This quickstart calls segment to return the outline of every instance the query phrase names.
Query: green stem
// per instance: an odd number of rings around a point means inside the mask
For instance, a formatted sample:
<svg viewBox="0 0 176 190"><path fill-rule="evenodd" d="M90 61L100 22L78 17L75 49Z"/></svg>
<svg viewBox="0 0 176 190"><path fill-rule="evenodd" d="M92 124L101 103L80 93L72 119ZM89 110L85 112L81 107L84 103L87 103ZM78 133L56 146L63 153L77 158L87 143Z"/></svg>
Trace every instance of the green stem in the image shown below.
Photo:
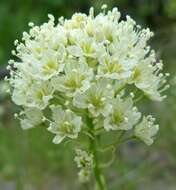
<svg viewBox="0 0 176 190"><path fill-rule="evenodd" d="M99 190L107 190L105 183L105 181L103 175L99 166L99 162L97 152L96 142L94 140L90 139L90 148L92 153L94 157L94 173L98 189Z"/></svg>
<svg viewBox="0 0 176 190"><path fill-rule="evenodd" d="M97 149L96 138L91 138L89 137L90 146L90 150L93 155L94 161L94 169L93 169L96 182L96 186L98 189L96 190L107 190L105 180L100 167L99 165L98 154ZM90 128L90 132L93 137L95 137L95 134L92 132L93 126L92 120L89 118L87 118L87 123Z"/></svg>

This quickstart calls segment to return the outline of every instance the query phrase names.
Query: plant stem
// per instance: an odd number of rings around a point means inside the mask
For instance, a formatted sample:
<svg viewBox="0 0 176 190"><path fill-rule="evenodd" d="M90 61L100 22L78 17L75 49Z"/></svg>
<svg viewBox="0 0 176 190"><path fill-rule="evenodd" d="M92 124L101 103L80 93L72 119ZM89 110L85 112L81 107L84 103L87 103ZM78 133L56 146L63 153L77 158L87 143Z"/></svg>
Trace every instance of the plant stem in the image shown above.
<svg viewBox="0 0 176 190"><path fill-rule="evenodd" d="M90 139L90 146L92 153L94 157L94 173L96 181L96 182L98 189L99 190L107 190L106 186L105 181L100 168L99 165L98 157L97 152L96 142L94 140Z"/></svg>
<svg viewBox="0 0 176 190"><path fill-rule="evenodd" d="M99 163L97 151L98 148L96 142L96 138L93 138L89 137L90 146L90 150L93 155L94 163L94 174L96 182L96 186L98 189L96 190L107 190L105 180L100 167L99 168ZM87 118L87 123L90 129L91 136L95 137L95 134L94 134L92 129L94 128L91 118Z"/></svg>

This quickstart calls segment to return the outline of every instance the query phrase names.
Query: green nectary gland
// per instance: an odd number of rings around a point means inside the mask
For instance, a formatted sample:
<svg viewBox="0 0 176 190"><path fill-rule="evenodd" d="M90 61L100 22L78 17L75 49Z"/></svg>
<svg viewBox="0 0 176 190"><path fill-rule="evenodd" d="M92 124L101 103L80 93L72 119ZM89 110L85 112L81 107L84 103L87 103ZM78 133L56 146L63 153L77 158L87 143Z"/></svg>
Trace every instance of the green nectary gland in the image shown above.
<svg viewBox="0 0 176 190"><path fill-rule="evenodd" d="M90 103L97 108L99 108L103 106L104 104L104 103L101 99L103 98L101 93L99 94L91 93L89 99L89 103Z"/></svg>
<svg viewBox="0 0 176 190"><path fill-rule="evenodd" d="M81 88L82 86L82 82L85 78L85 76L77 73L75 73L71 75L65 82L65 86L69 88L74 89Z"/></svg>
<svg viewBox="0 0 176 190"><path fill-rule="evenodd" d="M45 91L42 89L36 93L36 98L40 100L42 100L45 95Z"/></svg>
<svg viewBox="0 0 176 190"><path fill-rule="evenodd" d="M122 122L123 122L124 119L123 114L121 111L118 110L114 111L114 112L112 116L112 123L119 124Z"/></svg>
<svg viewBox="0 0 176 190"><path fill-rule="evenodd" d="M105 65L107 66L104 68L105 73L119 73L123 71L123 69L122 65L117 62L109 62Z"/></svg>
<svg viewBox="0 0 176 190"><path fill-rule="evenodd" d="M95 67L98 63L98 62L97 58L87 57L86 56L86 61L89 66L91 67Z"/></svg>
<svg viewBox="0 0 176 190"><path fill-rule="evenodd" d="M58 63L55 61L51 61L51 60L47 62L48 63L44 65L43 68L43 73L45 74L49 74L58 69Z"/></svg>
<svg viewBox="0 0 176 190"><path fill-rule="evenodd" d="M82 159L80 162L80 163L82 167L86 167L90 164L89 163L86 159Z"/></svg>
<svg viewBox="0 0 176 190"><path fill-rule="evenodd" d="M62 123L58 129L59 129L59 132L63 132L65 134L73 133L74 126L72 126L74 125L66 121Z"/></svg>
<svg viewBox="0 0 176 190"><path fill-rule="evenodd" d="M83 48L83 52L86 54L91 54L95 53L95 49L93 48L91 44L87 43L83 43L82 48Z"/></svg>
<svg viewBox="0 0 176 190"><path fill-rule="evenodd" d="M138 80L140 78L141 74L141 70L137 68L135 68L132 78L134 79L132 80Z"/></svg>

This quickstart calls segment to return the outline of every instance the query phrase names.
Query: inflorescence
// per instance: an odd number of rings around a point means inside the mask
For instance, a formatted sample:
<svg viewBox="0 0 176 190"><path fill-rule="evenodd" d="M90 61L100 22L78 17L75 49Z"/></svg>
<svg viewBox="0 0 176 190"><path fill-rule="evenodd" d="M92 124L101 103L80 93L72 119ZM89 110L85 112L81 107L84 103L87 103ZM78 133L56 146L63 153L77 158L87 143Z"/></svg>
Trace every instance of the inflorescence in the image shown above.
<svg viewBox="0 0 176 190"><path fill-rule="evenodd" d="M99 130L107 133L112 130L129 131L137 138L142 140L148 145L153 144L153 139L159 128L152 116L143 116L135 105L140 95L144 95L152 100L161 101L166 97L162 95L163 91L167 89L166 80L167 74L162 73L163 65L161 61L157 61L155 53L147 44L153 33L148 29L143 29L131 18L127 15L126 20L120 20L120 13L117 8L113 8L112 11L106 11L104 6L103 11L94 17L94 11L91 7L89 15L80 13L76 13L69 19L59 18L56 24L53 15L48 15L49 21L39 26L29 23L30 28L29 32L23 32L22 42L15 41L16 50L11 51L17 59L9 61L10 78L7 79L11 86L12 99L16 105L21 106L22 110L17 116L20 120L21 125L23 129L28 129L34 127L43 123L47 123L49 131L55 135L53 142L57 144L69 139L79 139L79 135L86 132L87 134ZM89 171L93 166L92 156L86 152L81 150L77 150L75 160L81 169L79 175L81 180L89 178ZM91 119L93 127L88 124Z"/></svg>

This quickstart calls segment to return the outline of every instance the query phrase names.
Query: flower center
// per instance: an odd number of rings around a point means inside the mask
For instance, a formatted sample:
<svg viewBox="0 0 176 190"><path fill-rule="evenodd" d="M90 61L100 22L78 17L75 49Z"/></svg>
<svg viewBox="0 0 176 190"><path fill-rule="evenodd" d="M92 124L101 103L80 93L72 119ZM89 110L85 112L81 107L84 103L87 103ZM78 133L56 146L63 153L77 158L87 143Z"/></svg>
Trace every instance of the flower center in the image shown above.
<svg viewBox="0 0 176 190"><path fill-rule="evenodd" d="M132 78L134 79L132 80L139 80L141 75L141 70L137 68L135 68Z"/></svg>
<svg viewBox="0 0 176 190"><path fill-rule="evenodd" d="M73 132L73 125L67 121L66 121L62 123L59 129L59 132L61 132L65 134L69 134Z"/></svg>
<svg viewBox="0 0 176 190"><path fill-rule="evenodd" d="M115 111L112 117L112 123L119 124L123 121L123 116L122 111L121 113L118 109L118 111Z"/></svg>
<svg viewBox="0 0 176 190"><path fill-rule="evenodd" d="M117 61L113 61L111 62L107 60L106 63L106 65L104 69L105 73L112 73L110 74L115 73L121 73L123 70L123 66Z"/></svg>
<svg viewBox="0 0 176 190"><path fill-rule="evenodd" d="M72 89L78 89L82 87L82 82L85 78L84 75L78 74L79 73L75 73L71 75L65 82L65 86Z"/></svg>
<svg viewBox="0 0 176 190"><path fill-rule="evenodd" d="M51 74L52 72L57 70L58 66L57 62L55 61L49 60L51 61L48 61L45 65L44 63L43 69L43 73L46 74Z"/></svg>

